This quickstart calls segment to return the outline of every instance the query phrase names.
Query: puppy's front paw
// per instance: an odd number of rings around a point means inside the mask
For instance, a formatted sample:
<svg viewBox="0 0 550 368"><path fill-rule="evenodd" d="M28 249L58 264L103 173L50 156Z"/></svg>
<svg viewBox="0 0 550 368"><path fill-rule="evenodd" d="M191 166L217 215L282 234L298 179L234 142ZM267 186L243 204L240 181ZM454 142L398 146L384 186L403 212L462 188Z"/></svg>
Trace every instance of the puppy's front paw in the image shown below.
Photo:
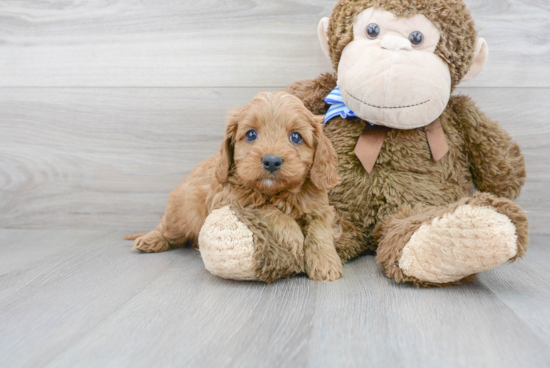
<svg viewBox="0 0 550 368"><path fill-rule="evenodd" d="M141 251L149 253L154 252L163 252L169 250L170 246L164 237L157 231L152 231L136 239L133 244L133 248L137 249Z"/></svg>
<svg viewBox="0 0 550 368"><path fill-rule="evenodd" d="M315 252L306 250L306 271L309 278L314 280L325 281L334 281L343 276L343 266L340 258L335 250L325 251L319 251Z"/></svg>

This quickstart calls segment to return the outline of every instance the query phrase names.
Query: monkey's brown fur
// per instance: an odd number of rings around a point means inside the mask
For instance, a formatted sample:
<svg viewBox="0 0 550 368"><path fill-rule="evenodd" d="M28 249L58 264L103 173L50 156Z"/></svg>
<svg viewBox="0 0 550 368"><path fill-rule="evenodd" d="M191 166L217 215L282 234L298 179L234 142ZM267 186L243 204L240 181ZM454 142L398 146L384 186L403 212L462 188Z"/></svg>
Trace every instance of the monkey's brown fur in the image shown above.
<svg viewBox="0 0 550 368"><path fill-rule="evenodd" d="M321 280L333 280L342 276L342 265L333 245L333 209L328 202L327 189L339 183L339 178L336 173L337 157L331 144L322 132L322 121L307 110L299 100L290 94L278 92L260 94L249 104L243 108L232 111L228 122L226 135L219 154L204 161L170 194L165 214L157 228L151 232L131 235L124 239L135 240L133 247L145 252L160 252L189 243L198 247L199 232L207 217L213 210L229 205L235 214L253 232L255 266L258 279L268 282L306 271L310 277ZM282 168L274 173L265 170L261 160L267 154L283 158ZM289 133L298 131L303 138L303 144L293 145L289 142ZM251 129L258 130L258 139L253 143L245 141L245 134ZM265 179L273 180L268 186Z"/></svg>
<svg viewBox="0 0 550 368"><path fill-rule="evenodd" d="M366 123L359 118L334 118L325 125L324 131L336 150L339 162L338 172L343 182L329 192L329 200L336 209L336 247L343 261L356 257L366 250L377 250L377 259L389 276L400 282L409 282L419 286L445 286L473 280L475 275L447 284L430 283L404 275L397 262L411 235L422 225L453 211L460 205L487 206L509 217L516 228L518 252L516 258L524 255L528 242L527 220L523 211L510 201L519 196L526 175L524 159L518 146L504 130L480 111L472 100L465 96L452 96L440 119L450 150L441 161L434 163L424 130L391 130L387 136L372 173L367 173L353 151ZM358 14L368 7L382 8L400 16L425 15L440 31L442 37L435 53L449 64L453 89L470 68L473 57L476 32L469 13L461 0L363 0L340 0L332 14L328 30L330 55L336 70L343 50L353 39L352 27ZM336 86L336 75L325 74L316 79L294 83L285 90L300 98L313 114L324 115L328 109L323 100ZM472 183L478 191L487 193L471 197Z"/></svg>

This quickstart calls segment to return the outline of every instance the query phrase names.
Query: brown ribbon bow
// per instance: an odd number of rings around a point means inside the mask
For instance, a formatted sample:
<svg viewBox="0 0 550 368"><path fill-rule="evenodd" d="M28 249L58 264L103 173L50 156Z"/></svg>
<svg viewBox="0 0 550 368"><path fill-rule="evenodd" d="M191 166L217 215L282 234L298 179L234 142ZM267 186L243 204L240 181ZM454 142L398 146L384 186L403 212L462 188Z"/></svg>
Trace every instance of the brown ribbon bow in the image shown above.
<svg viewBox="0 0 550 368"><path fill-rule="evenodd" d="M367 172L371 173L390 128L375 125L373 126L367 123L358 141L354 152L361 162ZM439 118L424 128L434 161L437 162L446 155L449 149Z"/></svg>

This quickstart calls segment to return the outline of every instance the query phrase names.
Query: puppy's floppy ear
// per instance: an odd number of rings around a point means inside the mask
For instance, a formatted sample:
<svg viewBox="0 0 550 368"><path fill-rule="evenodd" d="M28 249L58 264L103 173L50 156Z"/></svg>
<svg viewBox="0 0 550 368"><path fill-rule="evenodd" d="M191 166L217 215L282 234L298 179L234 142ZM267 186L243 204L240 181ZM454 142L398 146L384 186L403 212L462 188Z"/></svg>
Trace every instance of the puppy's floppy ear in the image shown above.
<svg viewBox="0 0 550 368"><path fill-rule="evenodd" d="M338 157L331 143L323 132L323 123L324 117L314 116L313 122L316 145L314 160L310 172L310 180L318 189L329 189L339 184L340 182L340 178L337 173Z"/></svg>
<svg viewBox="0 0 550 368"><path fill-rule="evenodd" d="M230 169L233 162L233 152L235 141L235 137L238 125L239 116L242 110L241 108L230 110L226 130L226 134L221 145L220 155L215 174L217 180L223 185L228 179Z"/></svg>

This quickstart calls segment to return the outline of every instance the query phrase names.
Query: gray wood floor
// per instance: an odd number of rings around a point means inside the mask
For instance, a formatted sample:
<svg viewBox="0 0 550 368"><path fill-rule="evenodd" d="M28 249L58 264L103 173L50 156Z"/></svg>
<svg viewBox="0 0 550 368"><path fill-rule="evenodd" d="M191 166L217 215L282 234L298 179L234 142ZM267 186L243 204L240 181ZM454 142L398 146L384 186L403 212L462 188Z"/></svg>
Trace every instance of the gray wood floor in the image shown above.
<svg viewBox="0 0 550 368"><path fill-rule="evenodd" d="M129 243L121 240L122 232L85 230L0 230L0 242L3 253L0 262L0 367L150 367L154 366L259 367L548 367L550 363L550 252L547 235L535 236L525 260L484 273L475 283L449 289L418 289L396 284L385 277L372 256L366 256L346 265L343 278L333 283L311 282L304 276L268 284L227 281L211 275L206 271L196 249L181 249L159 254L142 254L132 249Z"/></svg>
<svg viewBox="0 0 550 368"><path fill-rule="evenodd" d="M151 255L136 253L121 237L128 232L153 229L164 209L167 195L198 163L219 149L228 108L246 104L257 92L277 90L294 81L312 78L332 68L317 44L317 20L330 14L336 0L58 0L1 0L0 5L0 367L302 366L421 367L550 367L550 123L550 2L545 0L467 0L482 35L489 42L490 58L484 72L455 92L472 96L487 114L500 122L521 146L527 160L528 180L518 203L528 211L532 243L525 260L482 274L476 283L444 290L416 289L387 280L370 255L346 265L344 278L334 283L313 282L302 276L268 285L225 281L207 273L196 250L186 249Z"/></svg>

